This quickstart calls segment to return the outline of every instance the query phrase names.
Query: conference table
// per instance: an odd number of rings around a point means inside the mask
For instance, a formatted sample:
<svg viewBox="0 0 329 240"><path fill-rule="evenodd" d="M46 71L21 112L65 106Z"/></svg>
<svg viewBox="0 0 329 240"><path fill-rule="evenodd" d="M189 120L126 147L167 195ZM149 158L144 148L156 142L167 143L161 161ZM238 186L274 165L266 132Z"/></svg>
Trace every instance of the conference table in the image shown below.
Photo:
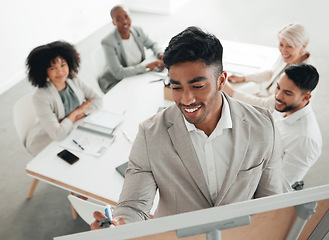
<svg viewBox="0 0 329 240"><path fill-rule="evenodd" d="M160 73L151 71L146 73L126 78L121 81L103 97L103 110L124 115L123 122L112 132L116 137L111 146L99 157L97 157L80 152L70 151L80 158L75 164L71 165L57 157L57 153L63 150L59 141L54 141L43 150L26 165L26 173L30 176L58 187L99 201L113 205L117 204L123 184L124 179L115 168L122 164L128 160L132 144L123 133L124 131L133 140L138 132L138 127L139 123L157 113L160 107L167 107L174 103L164 99L164 84L160 79L168 77L165 70ZM224 51L223 61L224 65L224 69L231 73L243 74L270 69L279 56L279 52L276 48L231 41L222 40ZM78 124L84 124L82 119Z"/></svg>
<svg viewBox="0 0 329 240"><path fill-rule="evenodd" d="M69 150L80 158L77 162L71 165L57 157L57 153L64 149L58 141L54 141L49 145L26 165L26 173L31 176L59 187L103 202L115 205L118 201L124 178L115 170L116 167L127 161L132 144L124 135L123 130L132 140L136 136L138 129L138 124L147 118L157 113L159 107L164 107L173 103L163 99L163 81L151 82L162 78L161 74L153 72L149 73L135 76L124 79L111 90L103 98L103 105L102 109L106 111L123 115L123 120L114 131L115 139L109 148L99 157L94 156L78 151ZM77 124L83 124L83 120Z"/></svg>

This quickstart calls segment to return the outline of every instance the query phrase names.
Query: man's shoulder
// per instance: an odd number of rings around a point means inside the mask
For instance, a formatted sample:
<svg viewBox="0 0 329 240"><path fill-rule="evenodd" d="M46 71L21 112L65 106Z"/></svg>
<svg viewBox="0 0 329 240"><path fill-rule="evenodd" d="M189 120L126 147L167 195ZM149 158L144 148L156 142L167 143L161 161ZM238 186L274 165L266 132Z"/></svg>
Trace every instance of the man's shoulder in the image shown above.
<svg viewBox="0 0 329 240"><path fill-rule="evenodd" d="M321 130L319 126L315 115L312 109L310 107L307 112L305 112L300 116L289 123L285 122L278 122L278 128L281 134L283 143L283 148L286 149L298 146L303 147L301 151L305 151L308 156L315 153L320 154L322 146L322 137Z"/></svg>
<svg viewBox="0 0 329 240"><path fill-rule="evenodd" d="M267 123L271 125L273 124L273 121L272 116L269 110L265 108L252 105L243 102L232 98L226 95L228 101L230 106L232 117L234 117L248 122L252 124L257 124L260 122Z"/></svg>
<svg viewBox="0 0 329 240"><path fill-rule="evenodd" d="M177 106L174 104L169 107L163 110L162 110L156 114L142 122L141 125L142 125L144 129L153 131L163 129L167 129L175 123L179 117L183 117L180 111Z"/></svg>
<svg viewBox="0 0 329 240"><path fill-rule="evenodd" d="M301 136L307 137L313 139L318 139L321 135L321 131L319 127L318 122L316 118L315 114L310 105L309 107L308 105L308 109L306 109L307 111L296 121L294 125L294 129L298 129L295 132Z"/></svg>

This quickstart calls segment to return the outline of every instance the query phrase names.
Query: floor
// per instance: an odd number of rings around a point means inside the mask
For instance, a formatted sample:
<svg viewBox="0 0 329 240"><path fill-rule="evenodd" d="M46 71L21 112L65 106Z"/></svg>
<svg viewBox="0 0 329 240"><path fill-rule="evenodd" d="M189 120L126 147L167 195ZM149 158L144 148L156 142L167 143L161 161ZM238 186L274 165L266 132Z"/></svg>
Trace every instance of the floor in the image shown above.
<svg viewBox="0 0 329 240"><path fill-rule="evenodd" d="M329 32L327 26L329 19L327 12L328 3L324 1L316 1L316 5L312 5L308 0L296 0L286 1L282 0L272 1L251 0L247 1L239 0L222 1L216 0L206 0L200 1L190 0L172 15L161 15L133 12L131 13L134 24L142 26L152 39L164 44L174 35L191 25L196 25L214 34L220 39L233 40L276 47L277 43L276 33L285 25L292 22L298 22L304 25L308 31L310 36L309 48L321 77L317 94L312 103L315 112L323 135L323 149L322 156L311 169L305 178L306 187L313 187L329 183L328 173L329 169L328 159L329 151L329 128L328 124L329 112L324 109L324 104L329 102L329 70L327 64ZM40 182L32 199L28 200L25 198L32 179L25 174L25 165L31 158L18 140L13 123L12 109L14 104L19 98L32 90L28 82L24 80L0 96L0 108L2 112L0 116L0 166L0 213L0 239L14 240L27 239L50 239L54 237L88 230L89 226L80 219L73 220L67 198L67 192L51 185ZM107 33L112 26L110 24L99 29L91 36L78 46L78 51L89 52L99 43L99 39ZM87 54L82 54L83 65L81 71L89 80L93 80L90 60L83 57Z"/></svg>

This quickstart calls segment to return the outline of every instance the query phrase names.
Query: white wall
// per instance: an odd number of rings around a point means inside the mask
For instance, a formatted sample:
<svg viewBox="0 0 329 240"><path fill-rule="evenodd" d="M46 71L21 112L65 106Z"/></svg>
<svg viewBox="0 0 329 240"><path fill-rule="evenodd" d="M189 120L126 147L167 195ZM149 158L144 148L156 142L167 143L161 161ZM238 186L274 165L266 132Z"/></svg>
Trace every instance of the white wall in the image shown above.
<svg viewBox="0 0 329 240"><path fill-rule="evenodd" d="M151 13L170 14L174 13L177 10L189 0L125 0L124 3L128 6L131 11L149 12Z"/></svg>
<svg viewBox="0 0 329 240"><path fill-rule="evenodd" d="M26 0L12 0L8 1L1 1L0 6L0 27L1 31L0 38L0 95L4 92L26 77L25 60L31 50L35 47L52 41L63 40L76 44L106 24L110 22L110 9L115 5L121 2L120 0Z"/></svg>

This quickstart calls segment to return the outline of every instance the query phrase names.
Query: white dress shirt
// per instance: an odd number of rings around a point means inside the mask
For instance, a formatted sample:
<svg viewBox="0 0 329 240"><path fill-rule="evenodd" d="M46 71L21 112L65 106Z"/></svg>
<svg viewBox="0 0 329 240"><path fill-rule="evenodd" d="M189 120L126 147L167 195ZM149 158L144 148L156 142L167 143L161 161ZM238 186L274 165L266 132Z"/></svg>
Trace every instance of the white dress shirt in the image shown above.
<svg viewBox="0 0 329 240"><path fill-rule="evenodd" d="M129 39L122 39L122 43L126 56L127 65L130 66L134 66L140 63L142 59L142 54L132 34L131 33Z"/></svg>
<svg viewBox="0 0 329 240"><path fill-rule="evenodd" d="M197 129L194 124L189 123L184 117L186 126L193 144L196 153L201 165L208 187L213 204L216 202L218 195L224 180L231 157L232 153L232 122L229 105L225 97L222 94L223 104L221 117L216 126L216 127L209 137L201 130Z"/></svg>
<svg viewBox="0 0 329 240"><path fill-rule="evenodd" d="M319 157L321 153L322 141L321 133L316 119L310 103L305 107L286 117L285 118L283 113L276 111L273 114L274 119L280 133L282 141L282 145L284 150L284 154L282 162L283 186L283 191L292 191L291 185L298 181L302 180L310 168L316 161Z"/></svg>

